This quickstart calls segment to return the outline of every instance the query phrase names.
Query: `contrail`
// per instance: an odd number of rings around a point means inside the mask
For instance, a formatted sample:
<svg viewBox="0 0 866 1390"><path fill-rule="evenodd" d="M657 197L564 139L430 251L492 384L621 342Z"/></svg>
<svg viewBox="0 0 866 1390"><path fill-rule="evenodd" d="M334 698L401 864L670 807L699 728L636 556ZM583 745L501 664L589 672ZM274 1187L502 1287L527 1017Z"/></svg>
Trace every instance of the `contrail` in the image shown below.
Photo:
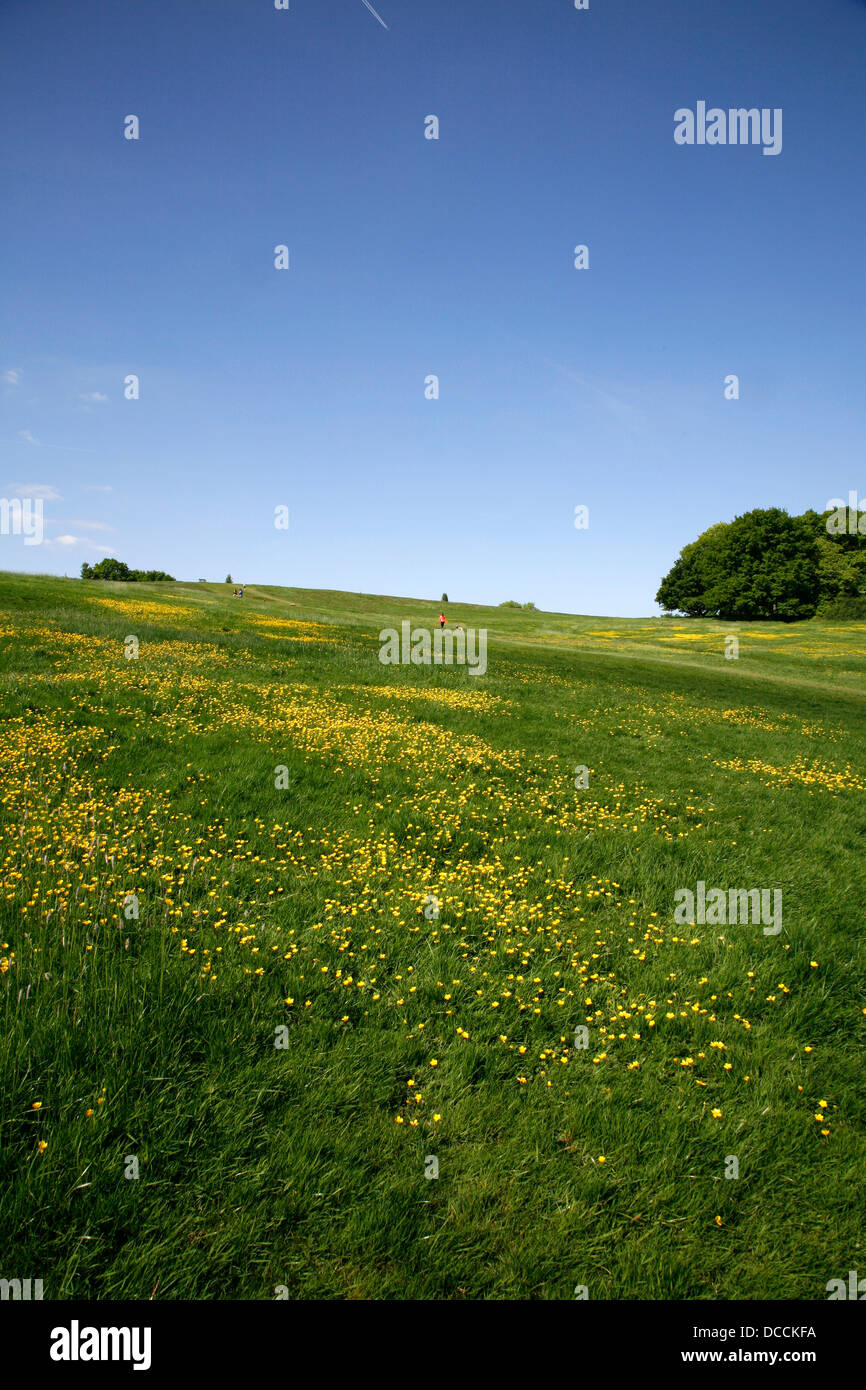
<svg viewBox="0 0 866 1390"><path fill-rule="evenodd" d="M384 22L368 0L361 0L366 7L374 16L382 26L387 29L390 27Z"/></svg>

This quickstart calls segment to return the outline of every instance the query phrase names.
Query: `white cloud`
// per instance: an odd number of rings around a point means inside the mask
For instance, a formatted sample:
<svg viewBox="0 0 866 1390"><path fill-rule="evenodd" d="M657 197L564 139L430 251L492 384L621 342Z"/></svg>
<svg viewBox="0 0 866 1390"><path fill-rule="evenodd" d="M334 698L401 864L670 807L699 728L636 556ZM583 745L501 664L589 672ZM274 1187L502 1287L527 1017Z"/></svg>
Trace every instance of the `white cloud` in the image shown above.
<svg viewBox="0 0 866 1390"><path fill-rule="evenodd" d="M43 544L48 547L55 545L70 547L78 546L88 550L99 552L105 554L116 555L116 551L111 547L102 544L94 543L88 539L70 534L64 534L53 539L55 540L44 539Z"/></svg>
<svg viewBox="0 0 866 1390"><path fill-rule="evenodd" d="M52 485L31 483L29 484L15 485L11 490L14 495L23 498L41 499L45 501L58 501L63 500L61 495Z"/></svg>
<svg viewBox="0 0 866 1390"><path fill-rule="evenodd" d="M41 442L33 435L29 429L18 430L18 436L21 441L30 444L37 445Z"/></svg>
<svg viewBox="0 0 866 1390"><path fill-rule="evenodd" d="M20 379L20 372L16 369L8 369L4 374L3 379L6 384L13 386L18 386Z"/></svg>
<svg viewBox="0 0 866 1390"><path fill-rule="evenodd" d="M88 402L105 403L109 399L107 395L97 391L87 393L80 393L78 398L83 401Z"/></svg>

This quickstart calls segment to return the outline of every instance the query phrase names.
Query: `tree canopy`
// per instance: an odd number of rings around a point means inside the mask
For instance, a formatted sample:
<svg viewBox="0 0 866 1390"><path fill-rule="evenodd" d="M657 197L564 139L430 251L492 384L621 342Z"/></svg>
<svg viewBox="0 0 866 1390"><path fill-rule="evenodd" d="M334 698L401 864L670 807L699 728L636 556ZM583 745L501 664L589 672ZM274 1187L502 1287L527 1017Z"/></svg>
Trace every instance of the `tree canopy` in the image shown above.
<svg viewBox="0 0 866 1390"><path fill-rule="evenodd" d="M150 570L146 571L131 569L123 562L113 557L106 557L92 566L85 562L81 568L81 578L127 582L145 582L174 581L174 577L160 570Z"/></svg>
<svg viewBox="0 0 866 1390"><path fill-rule="evenodd" d="M842 527L840 513L808 511L794 518L781 508L751 510L727 523L716 523L687 545L662 581L655 598L667 612L726 620L794 620L812 617L823 605L866 594L866 523L861 531L858 522L866 522L866 513L852 512Z"/></svg>

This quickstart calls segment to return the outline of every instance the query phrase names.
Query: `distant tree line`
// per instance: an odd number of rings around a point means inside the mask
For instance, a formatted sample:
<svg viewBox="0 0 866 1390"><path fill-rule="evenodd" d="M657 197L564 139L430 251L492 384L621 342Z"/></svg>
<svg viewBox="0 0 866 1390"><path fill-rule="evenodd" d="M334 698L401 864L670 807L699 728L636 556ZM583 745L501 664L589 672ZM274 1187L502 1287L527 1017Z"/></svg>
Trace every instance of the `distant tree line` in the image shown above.
<svg viewBox="0 0 866 1390"><path fill-rule="evenodd" d="M866 513L844 508L820 514L810 509L800 516L791 516L781 508L751 510L728 523L716 523L687 545L662 581L655 598L666 612L725 620L795 620L813 617L866 617Z"/></svg>
<svg viewBox="0 0 866 1390"><path fill-rule="evenodd" d="M85 562L81 568L81 578L127 582L145 582L174 581L174 577L160 570L144 570L131 569L123 562L113 557L107 557L92 566Z"/></svg>

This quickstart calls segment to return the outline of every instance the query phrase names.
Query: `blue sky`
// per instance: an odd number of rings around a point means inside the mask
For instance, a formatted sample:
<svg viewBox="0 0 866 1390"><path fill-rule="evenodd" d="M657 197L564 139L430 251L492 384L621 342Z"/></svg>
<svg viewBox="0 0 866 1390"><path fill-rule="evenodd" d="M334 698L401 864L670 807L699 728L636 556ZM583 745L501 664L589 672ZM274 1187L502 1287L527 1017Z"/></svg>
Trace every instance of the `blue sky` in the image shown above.
<svg viewBox="0 0 866 1390"><path fill-rule="evenodd" d="M560 611L631 616L656 612L654 592L682 546L710 524L763 505L798 511L866 487L864 463L864 177L866 6L858 0L594 1L582 12L569 0L375 0L386 30L360 0L295 0L282 12L269 0L68 4L2 0L0 17L3 213L0 361L0 496L45 496L46 545L0 535L0 568L71 574L106 553L175 575L415 596L492 603L512 598ZM707 106L783 109L783 147L675 145L674 110ZM139 116L140 140L124 140L124 117ZM140 377L140 399L124 400L124 378ZM589 246L589 270L574 269L575 245ZM290 269L274 269L274 247L288 245ZM589 529L574 529L575 506L589 506ZM724 399L727 375L739 376L740 399ZM439 400L424 398L427 375L439 375ZM423 138L429 114L440 118L439 140ZM273 526L278 505L289 507L289 530Z"/></svg>

